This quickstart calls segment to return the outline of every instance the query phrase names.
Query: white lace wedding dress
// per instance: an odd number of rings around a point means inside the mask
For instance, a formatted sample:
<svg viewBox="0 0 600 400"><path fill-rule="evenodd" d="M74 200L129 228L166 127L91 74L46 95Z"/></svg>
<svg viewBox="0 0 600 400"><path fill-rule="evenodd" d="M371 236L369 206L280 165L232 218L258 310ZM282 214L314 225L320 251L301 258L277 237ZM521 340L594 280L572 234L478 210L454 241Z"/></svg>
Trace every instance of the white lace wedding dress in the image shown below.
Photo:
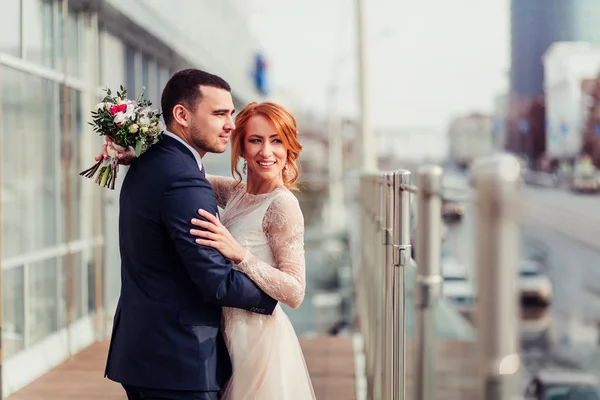
<svg viewBox="0 0 600 400"><path fill-rule="evenodd" d="M230 178L207 176L215 192L218 205L224 209L220 219L235 239L248 251L242 263L233 267L248 275L260 288L273 298L291 307L297 306L303 301L305 290L304 222L297 199L288 189L281 187L269 193L257 195L248 194L244 183L238 183ZM224 391L222 400L308 400L315 399L314 393L301 348L293 327L284 311L278 305L272 315L263 315L240 309L223 308L223 327L225 339L232 362L233 374Z"/></svg>

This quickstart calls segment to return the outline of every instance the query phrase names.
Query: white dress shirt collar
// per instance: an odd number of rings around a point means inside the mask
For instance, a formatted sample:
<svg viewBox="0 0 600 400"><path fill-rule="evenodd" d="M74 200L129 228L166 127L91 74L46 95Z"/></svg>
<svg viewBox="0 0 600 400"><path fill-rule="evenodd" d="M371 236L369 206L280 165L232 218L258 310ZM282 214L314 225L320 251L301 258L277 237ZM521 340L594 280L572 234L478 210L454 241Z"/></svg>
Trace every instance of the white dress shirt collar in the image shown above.
<svg viewBox="0 0 600 400"><path fill-rule="evenodd" d="M199 169L201 170L203 169L202 160L198 152L181 138L177 135L166 130L165 129L162 133L177 140L183 144L191 151L197 162Z"/></svg>

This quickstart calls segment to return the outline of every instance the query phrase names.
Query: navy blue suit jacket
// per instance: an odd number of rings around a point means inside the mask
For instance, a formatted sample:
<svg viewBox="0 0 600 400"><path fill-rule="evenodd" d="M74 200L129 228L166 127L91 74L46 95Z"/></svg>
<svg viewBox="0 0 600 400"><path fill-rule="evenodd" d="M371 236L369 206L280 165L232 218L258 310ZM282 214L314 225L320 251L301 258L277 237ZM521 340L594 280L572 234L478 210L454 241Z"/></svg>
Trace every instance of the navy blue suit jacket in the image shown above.
<svg viewBox="0 0 600 400"><path fill-rule="evenodd" d="M121 383L141 387L171 390L218 391L231 375L231 363L220 330L221 306L240 308L263 314L272 314L277 302L263 292L245 274L232 269L231 263L216 250L196 244L195 239L189 232L192 227L190 219L199 217L196 210L203 208L214 215L218 211L213 189L200 170L192 153L180 142L163 134L162 139L131 165L124 181L120 196L119 233L122 287L116 311L106 369L107 378Z"/></svg>

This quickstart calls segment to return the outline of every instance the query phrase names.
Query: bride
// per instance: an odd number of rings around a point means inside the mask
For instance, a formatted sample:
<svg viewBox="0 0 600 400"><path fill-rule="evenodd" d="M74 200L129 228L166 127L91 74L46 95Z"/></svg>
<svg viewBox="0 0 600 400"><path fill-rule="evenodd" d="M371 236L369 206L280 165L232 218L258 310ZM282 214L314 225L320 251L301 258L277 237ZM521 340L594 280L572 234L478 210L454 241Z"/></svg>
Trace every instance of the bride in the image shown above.
<svg viewBox="0 0 600 400"><path fill-rule="evenodd" d="M215 193L218 205L225 210L220 218L200 209L199 218L191 220L194 225L205 230L193 229L189 232L195 236L197 244L213 247L234 262L234 267L247 275L268 295L292 308L297 308L303 300L305 291L304 221L298 201L292 192L298 177L298 169L295 162L302 148L298 140L295 119L287 110L275 103L249 103L234 120L236 127L231 136L232 152L231 166L234 178L206 175ZM272 315L263 315L236 308L223 308L222 328L234 372L222 392L222 400L309 400L315 397L300 345L292 325L279 304ZM245 184L237 166L243 158L243 172L246 176Z"/></svg>
<svg viewBox="0 0 600 400"><path fill-rule="evenodd" d="M236 128L231 136L232 152L232 170L237 179L206 175L215 193L218 205L224 209L221 219L201 211L200 215L208 220L195 219L192 223L207 230L191 230L199 244L214 247L235 263L234 267L245 273L268 295L292 308L297 308L303 300L305 291L304 226L303 218L297 199L291 192L298 177L298 170L295 163L301 149L297 136L295 118L281 106L268 102L260 104L251 103L242 110L235 121ZM223 400L264 399L290 399L306 400L315 398L300 346L288 317L278 304L272 315L263 315L236 308L223 308L223 330L233 366L233 374L223 393ZM238 168L239 158L243 158L243 172L247 175L246 184L242 182Z"/></svg>

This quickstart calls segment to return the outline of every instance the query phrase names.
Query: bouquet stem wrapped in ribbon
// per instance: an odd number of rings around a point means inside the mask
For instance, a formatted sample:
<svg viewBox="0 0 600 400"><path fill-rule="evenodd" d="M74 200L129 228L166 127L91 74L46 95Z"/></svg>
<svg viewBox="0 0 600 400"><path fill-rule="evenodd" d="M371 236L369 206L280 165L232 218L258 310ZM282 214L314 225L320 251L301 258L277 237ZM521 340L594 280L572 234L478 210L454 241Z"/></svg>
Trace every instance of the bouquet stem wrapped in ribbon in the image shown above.
<svg viewBox="0 0 600 400"><path fill-rule="evenodd" d="M118 145L112 144L108 146L107 151L109 155L109 158L100 160L90 168L80 173L80 175L89 178L95 179L95 181L99 186L106 187L112 190L114 190L116 180L119 166L118 161L118 152L126 152L126 149ZM136 154L140 154L137 151L136 149Z"/></svg>
<svg viewBox="0 0 600 400"><path fill-rule="evenodd" d="M136 158L140 156L159 140L163 130L160 121L160 114L157 110L153 110L151 102L143 98L143 88L136 100L126 99L127 90L122 86L114 97L110 89L106 89L107 96L95 108L92 112L92 120L90 124L99 135L109 137L111 140L107 147L108 158L100 160L90 168L80 173L81 176L94 179L99 186L114 189L118 171L119 163L118 154L124 152L129 148L135 148Z"/></svg>

